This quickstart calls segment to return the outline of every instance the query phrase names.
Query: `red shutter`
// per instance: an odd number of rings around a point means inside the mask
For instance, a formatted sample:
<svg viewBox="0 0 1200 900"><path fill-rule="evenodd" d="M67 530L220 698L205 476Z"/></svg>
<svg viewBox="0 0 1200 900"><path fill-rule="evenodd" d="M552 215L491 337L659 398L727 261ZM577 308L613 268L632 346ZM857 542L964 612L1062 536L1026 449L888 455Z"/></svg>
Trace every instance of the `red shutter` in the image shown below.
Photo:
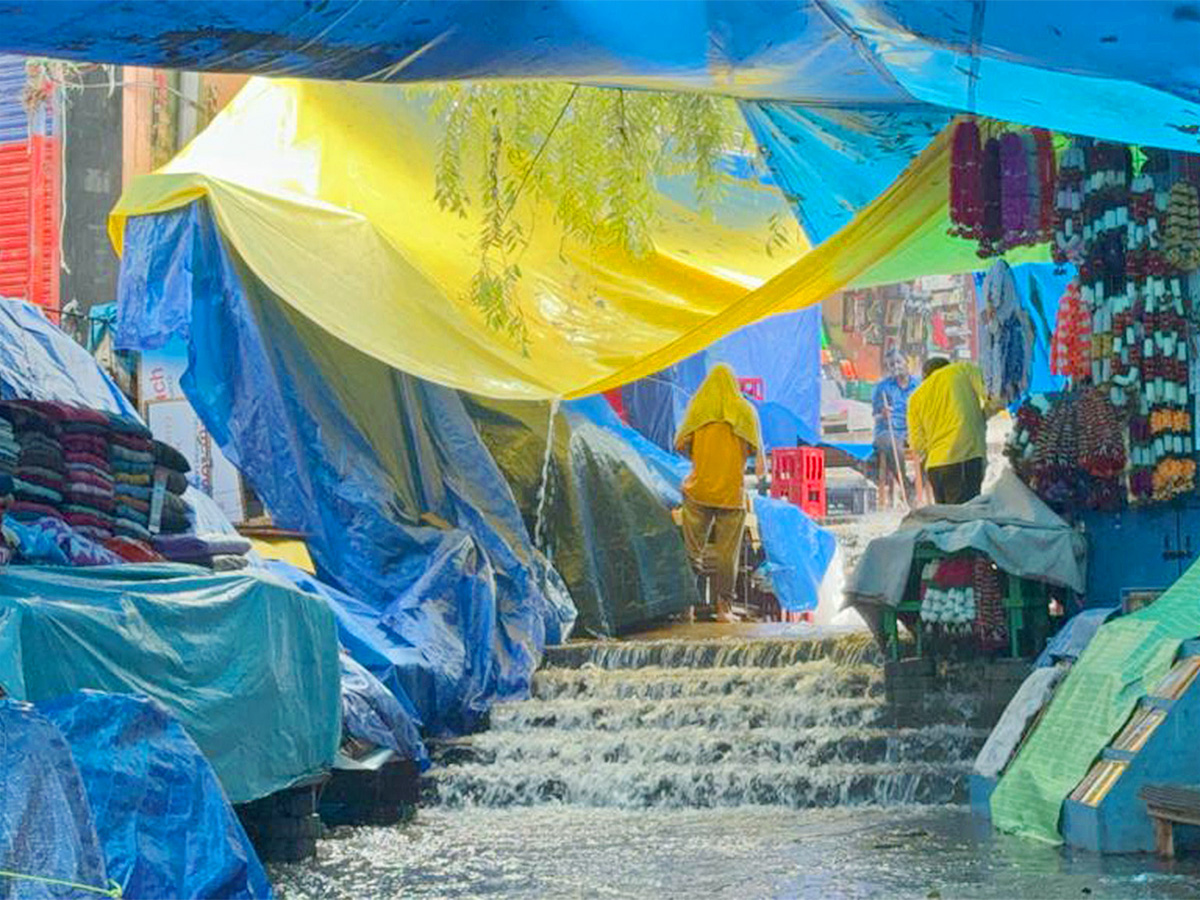
<svg viewBox="0 0 1200 900"><path fill-rule="evenodd" d="M27 80L25 59L20 57L0 56L0 296L23 298L56 313L60 307L59 283L60 257L59 233L61 166L61 146L55 131L53 96L35 110L31 120L23 101Z"/></svg>

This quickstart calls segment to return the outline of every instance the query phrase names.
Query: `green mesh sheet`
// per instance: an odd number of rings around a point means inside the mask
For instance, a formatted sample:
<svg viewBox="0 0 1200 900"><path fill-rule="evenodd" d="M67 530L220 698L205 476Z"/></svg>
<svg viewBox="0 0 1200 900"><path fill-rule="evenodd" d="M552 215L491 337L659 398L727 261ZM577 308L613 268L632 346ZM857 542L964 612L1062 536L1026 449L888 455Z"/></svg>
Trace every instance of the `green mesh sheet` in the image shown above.
<svg viewBox="0 0 1200 900"><path fill-rule="evenodd" d="M1063 801L1086 774L1096 758L1128 720L1140 698L1154 688L1170 669L1182 641L1200 633L1200 562L1192 567L1150 607L1102 626L1055 695L1042 720L1005 773L991 798L992 819L998 829L1055 843L1061 842L1059 820Z"/></svg>

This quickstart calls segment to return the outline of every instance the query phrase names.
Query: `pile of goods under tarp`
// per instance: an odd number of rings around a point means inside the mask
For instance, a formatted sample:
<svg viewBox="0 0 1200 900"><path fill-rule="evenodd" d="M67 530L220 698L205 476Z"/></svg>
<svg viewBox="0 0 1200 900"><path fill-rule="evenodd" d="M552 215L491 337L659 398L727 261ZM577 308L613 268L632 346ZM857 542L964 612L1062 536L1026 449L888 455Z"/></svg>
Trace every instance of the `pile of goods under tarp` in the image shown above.
<svg viewBox="0 0 1200 900"><path fill-rule="evenodd" d="M251 544L238 536L207 539L188 533L193 530L186 500L188 462L178 451L159 441L136 419L86 408L44 401L0 400L0 473L12 477L13 501L5 514L0 560L81 566L177 560L231 569L230 558L237 556L243 566Z"/></svg>
<svg viewBox="0 0 1200 900"><path fill-rule="evenodd" d="M984 553L967 552L927 563L921 572L919 618L922 629L933 638L971 639L979 649L988 652L1005 646L1008 640L1008 631L1002 597L1002 589L999 570Z"/></svg>
<svg viewBox="0 0 1200 900"><path fill-rule="evenodd" d="M1121 419L1115 408L1108 402L1102 388L1085 387L1059 394L1033 395L1019 409L1005 451L1014 471L1056 512L1085 509L1118 509L1123 505L1125 492L1121 479L1127 463Z"/></svg>
<svg viewBox="0 0 1200 900"><path fill-rule="evenodd" d="M982 257L1025 243L1049 241L1055 261L1076 266L1078 275L1060 302L1051 353L1053 372L1067 377L1075 390L1057 402L1038 401L1021 410L1020 435L1010 451L1023 478L1056 509L1117 507L1125 503L1160 503L1196 489L1195 428L1199 375L1196 362L1193 297L1200 288L1200 156L1073 137L1054 166L1052 141L1038 132L1004 132L984 140L984 133L1000 126L965 119L955 129L951 185L952 234L979 242ZM1022 322L1006 325L995 315L986 337L995 361L990 376L1008 400L1024 386L1008 374L1020 371ZM1034 227L1033 200L1043 213L1048 197L1052 202L1052 228ZM988 308L1005 311L1003 280L995 281ZM1100 433L1071 432L1063 423L1076 421ZM1065 470L1078 462L1085 471L1074 476ZM1039 155L1051 146L1050 162ZM1120 439L1111 439L1114 421Z"/></svg>

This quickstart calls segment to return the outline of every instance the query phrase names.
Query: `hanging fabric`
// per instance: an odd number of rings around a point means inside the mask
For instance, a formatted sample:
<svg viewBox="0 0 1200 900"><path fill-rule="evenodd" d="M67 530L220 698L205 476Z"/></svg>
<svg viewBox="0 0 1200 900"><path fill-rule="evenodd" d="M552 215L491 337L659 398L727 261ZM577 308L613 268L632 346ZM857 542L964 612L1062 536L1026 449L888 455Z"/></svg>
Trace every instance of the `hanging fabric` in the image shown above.
<svg viewBox="0 0 1200 900"><path fill-rule="evenodd" d="M981 316L981 339L980 356L988 397L1010 404L1016 401L1026 392L1032 367L1033 349L1036 335L1031 318L1021 302L1011 268L1004 260L999 260L990 269L983 283L984 307Z"/></svg>

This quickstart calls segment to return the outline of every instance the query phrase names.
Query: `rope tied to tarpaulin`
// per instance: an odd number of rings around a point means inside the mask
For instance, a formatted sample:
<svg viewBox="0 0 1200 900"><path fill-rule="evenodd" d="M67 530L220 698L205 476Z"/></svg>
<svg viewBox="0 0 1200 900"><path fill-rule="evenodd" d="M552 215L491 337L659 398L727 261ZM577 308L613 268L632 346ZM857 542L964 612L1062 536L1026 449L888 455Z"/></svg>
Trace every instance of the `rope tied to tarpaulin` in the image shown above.
<svg viewBox="0 0 1200 900"><path fill-rule="evenodd" d="M67 887L96 895L120 900L123 896L122 888L116 881L109 879L106 888L28 873L23 873L0 869L0 877L4 877L19 880L30 880L63 887Z"/></svg>

